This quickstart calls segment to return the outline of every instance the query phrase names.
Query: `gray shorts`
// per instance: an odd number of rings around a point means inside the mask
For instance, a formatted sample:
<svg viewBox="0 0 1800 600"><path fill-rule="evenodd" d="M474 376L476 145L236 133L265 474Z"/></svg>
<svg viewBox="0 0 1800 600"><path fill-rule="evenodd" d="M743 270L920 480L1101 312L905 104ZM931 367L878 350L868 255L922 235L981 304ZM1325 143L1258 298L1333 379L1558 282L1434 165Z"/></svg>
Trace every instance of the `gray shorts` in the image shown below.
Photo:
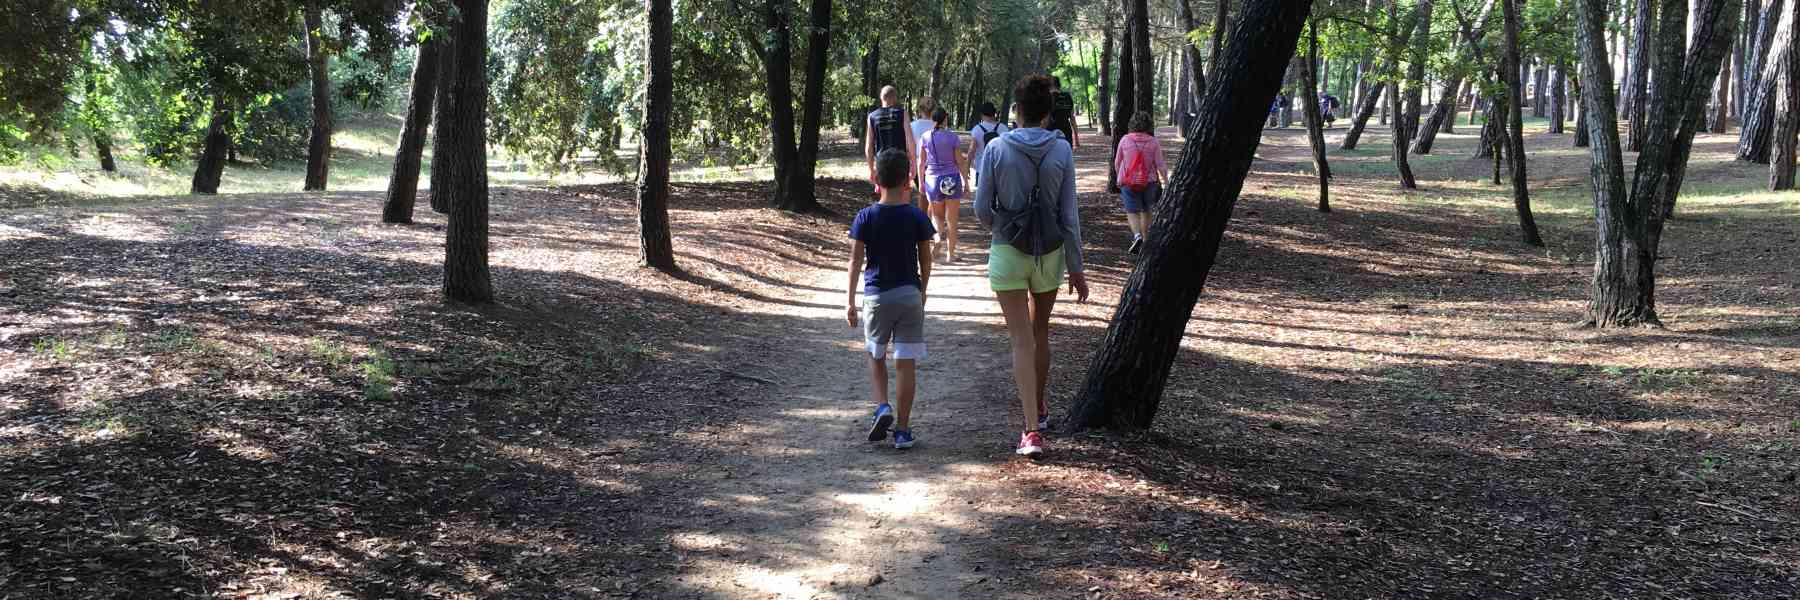
<svg viewBox="0 0 1800 600"><path fill-rule="evenodd" d="M882 359L886 357L887 346L892 343L894 350L894 358L901 360L917 360L926 358L926 346L924 336L924 322L923 295L917 287L909 285L885 291L877 295L865 294L863 298L862 320L869 353L873 358Z"/></svg>

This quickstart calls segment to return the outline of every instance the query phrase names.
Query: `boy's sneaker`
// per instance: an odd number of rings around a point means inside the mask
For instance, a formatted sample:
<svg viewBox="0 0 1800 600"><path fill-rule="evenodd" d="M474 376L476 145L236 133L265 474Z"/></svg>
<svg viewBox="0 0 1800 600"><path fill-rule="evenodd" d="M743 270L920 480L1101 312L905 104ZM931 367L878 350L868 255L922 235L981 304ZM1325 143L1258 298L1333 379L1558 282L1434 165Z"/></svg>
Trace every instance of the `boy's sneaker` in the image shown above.
<svg viewBox="0 0 1800 600"><path fill-rule="evenodd" d="M1044 445L1040 433L1036 431L1030 431L1022 434L1020 443L1016 451L1017 454L1030 457L1034 457L1040 455L1044 450Z"/></svg>
<svg viewBox="0 0 1800 600"><path fill-rule="evenodd" d="M907 449L912 447L916 441L910 429L895 429L893 432L893 444L895 449Z"/></svg>
<svg viewBox="0 0 1800 600"><path fill-rule="evenodd" d="M895 418L889 404L884 403L879 405L875 411L872 425L867 436L868 441L881 441L886 439L890 428Z"/></svg>
<svg viewBox="0 0 1800 600"><path fill-rule="evenodd" d="M1140 253L1143 243L1143 237L1136 237L1130 245L1127 252L1132 255L1136 255Z"/></svg>

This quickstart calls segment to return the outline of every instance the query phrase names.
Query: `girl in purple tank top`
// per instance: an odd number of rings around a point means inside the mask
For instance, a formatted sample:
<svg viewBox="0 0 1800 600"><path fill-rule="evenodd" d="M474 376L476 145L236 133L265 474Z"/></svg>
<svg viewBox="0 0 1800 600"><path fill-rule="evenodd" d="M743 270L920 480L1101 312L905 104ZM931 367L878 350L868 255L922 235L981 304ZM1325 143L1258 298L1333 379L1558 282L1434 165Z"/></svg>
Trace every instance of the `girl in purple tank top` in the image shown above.
<svg viewBox="0 0 1800 600"><path fill-rule="evenodd" d="M929 214L944 248L946 262L956 262L957 228L961 201L964 196L965 166L959 134L946 127L948 112L940 108L933 113L934 128L921 137L918 169L924 176L923 183L929 204Z"/></svg>

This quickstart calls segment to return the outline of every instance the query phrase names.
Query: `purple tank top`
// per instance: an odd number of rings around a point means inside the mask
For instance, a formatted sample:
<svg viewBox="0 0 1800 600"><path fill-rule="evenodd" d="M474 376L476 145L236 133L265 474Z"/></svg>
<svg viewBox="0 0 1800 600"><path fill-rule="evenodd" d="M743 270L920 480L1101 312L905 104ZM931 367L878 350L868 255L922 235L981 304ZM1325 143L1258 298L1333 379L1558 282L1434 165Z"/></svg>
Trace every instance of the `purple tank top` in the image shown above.
<svg viewBox="0 0 1800 600"><path fill-rule="evenodd" d="M955 157L955 151L960 142L958 135L953 131L939 128L929 131L921 142L927 163L927 175L934 177L960 173Z"/></svg>

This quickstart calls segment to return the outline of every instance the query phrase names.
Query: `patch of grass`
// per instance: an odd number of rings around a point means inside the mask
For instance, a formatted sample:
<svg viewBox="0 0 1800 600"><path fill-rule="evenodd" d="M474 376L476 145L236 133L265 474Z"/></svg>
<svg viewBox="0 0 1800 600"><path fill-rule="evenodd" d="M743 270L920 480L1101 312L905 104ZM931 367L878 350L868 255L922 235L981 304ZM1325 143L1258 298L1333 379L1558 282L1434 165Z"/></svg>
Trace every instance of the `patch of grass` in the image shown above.
<svg viewBox="0 0 1800 600"><path fill-rule="evenodd" d="M153 349L164 352L173 353L190 351L198 348L198 338L194 330L184 327L173 327L157 332L150 341Z"/></svg>
<svg viewBox="0 0 1800 600"><path fill-rule="evenodd" d="M198 228L196 223L190 220L176 221L171 226L171 233L178 236L192 235Z"/></svg>
<svg viewBox="0 0 1800 600"><path fill-rule="evenodd" d="M307 353L310 358L322 362L331 367L340 368L350 365L353 360L353 354L346 348L342 344L319 338L313 338L308 342Z"/></svg>
<svg viewBox="0 0 1800 600"><path fill-rule="evenodd" d="M396 363L383 351L377 348L359 367L364 379L363 393L366 400L384 401L393 399L394 395L393 391L397 370Z"/></svg>
<svg viewBox="0 0 1800 600"><path fill-rule="evenodd" d="M1643 369L1636 373L1635 381L1639 388L1668 389L1692 387L1705 383L1705 375L1699 371L1688 369Z"/></svg>
<svg viewBox="0 0 1800 600"><path fill-rule="evenodd" d="M32 345L33 352L50 359L60 361L65 361L73 357L76 351L75 343L67 339L55 336L36 340Z"/></svg>

